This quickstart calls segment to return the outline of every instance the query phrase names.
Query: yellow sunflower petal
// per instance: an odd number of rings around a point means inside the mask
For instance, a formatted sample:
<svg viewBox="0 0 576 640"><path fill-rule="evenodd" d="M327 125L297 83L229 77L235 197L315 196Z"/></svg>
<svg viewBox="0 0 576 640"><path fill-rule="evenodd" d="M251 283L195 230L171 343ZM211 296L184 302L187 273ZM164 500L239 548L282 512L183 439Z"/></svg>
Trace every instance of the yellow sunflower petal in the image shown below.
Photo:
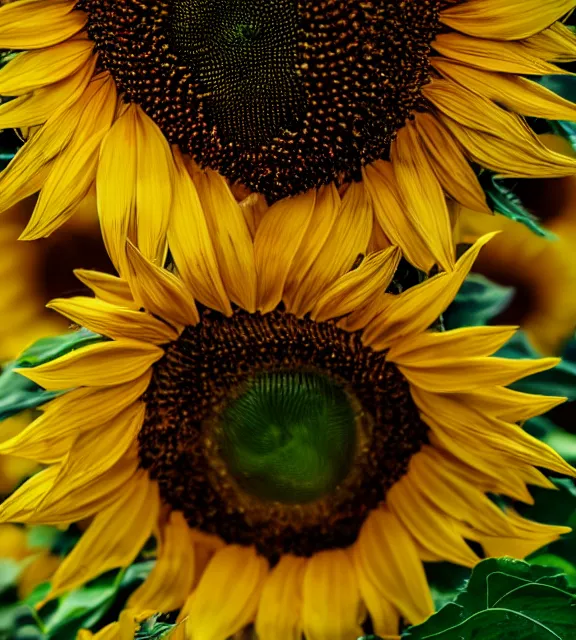
<svg viewBox="0 0 576 640"><path fill-rule="evenodd" d="M308 640L348 640L362 635L361 622L363 618L362 603L353 564L348 553L340 548L314 554L308 561L304 574L302 619L304 634Z"/></svg>
<svg viewBox="0 0 576 640"><path fill-rule="evenodd" d="M159 264L163 263L166 253L166 232L168 227L171 207L174 176L174 161L169 144L161 130L141 108L137 107L135 111L135 135L137 147L136 156L137 169L136 198L137 239L139 249L145 257Z"/></svg>
<svg viewBox="0 0 576 640"><path fill-rule="evenodd" d="M170 512L169 521L162 527L162 535L159 545L158 557L152 571L145 581L129 598L127 606L138 610L151 609L157 611L168 612L180 608L184 603L192 588L195 577L195 559L194 548L190 541L188 525L182 513L177 511Z"/></svg>
<svg viewBox="0 0 576 640"><path fill-rule="evenodd" d="M256 632L260 638L265 638L269 640L301 640L302 634L302 606L304 573L307 565L307 559L290 555L284 555L266 579L261 597L255 624Z"/></svg>
<svg viewBox="0 0 576 640"><path fill-rule="evenodd" d="M559 62L571 62L576 60L576 35L571 30L569 26L565 25L560 22L556 22L547 29L525 40L521 43L524 49L534 56L548 61Z"/></svg>
<svg viewBox="0 0 576 640"><path fill-rule="evenodd" d="M451 359L436 359L431 362L426 362L397 365L401 371L414 386L441 394L463 392L491 385L500 385L505 386L521 378L552 368L560 362L558 358L526 359L512 359L496 357L489 358L483 357L466 357Z"/></svg>
<svg viewBox="0 0 576 640"><path fill-rule="evenodd" d="M264 313L271 311L280 303L290 269L311 222L316 204L317 195L314 189L303 194L278 201L267 212L260 224L254 240L255 263L258 275L258 292L257 305L259 310Z"/></svg>
<svg viewBox="0 0 576 640"><path fill-rule="evenodd" d="M138 305L134 300L128 282L116 276L96 271L81 269L77 269L73 272L79 280L88 287L102 300L114 305L131 309L139 309Z"/></svg>
<svg viewBox="0 0 576 640"><path fill-rule="evenodd" d="M576 105L538 83L516 75L492 73L476 69L438 57L432 60L435 69L441 72L445 77L490 100L503 105L512 111L523 115L553 120L576 120ZM468 204L462 203L467 207L471 208Z"/></svg>
<svg viewBox="0 0 576 640"><path fill-rule="evenodd" d="M213 239L221 277L230 300L252 313L256 308L256 271L253 244L249 229L241 209L224 178L214 171L208 169L204 171L194 171L193 176L207 220L210 234Z"/></svg>
<svg viewBox="0 0 576 640"><path fill-rule="evenodd" d="M76 640L133 640L136 632L141 626L141 622L157 613L153 610L148 610L142 611L131 609L124 609L120 614L118 622L114 622L103 628L95 634L90 631L82 628L78 633Z"/></svg>
<svg viewBox="0 0 576 640"><path fill-rule="evenodd" d="M52 599L61 593L81 585L107 571L119 567L126 567L131 564L150 535L159 511L160 502L157 485L148 480L146 472L138 471L138 480L124 490L113 504L97 514L88 528L57 570L51 582L51 590L47 597ZM126 517L126 513L130 513L130 517Z"/></svg>
<svg viewBox="0 0 576 640"><path fill-rule="evenodd" d="M386 496L387 504L390 509L424 548L452 563L472 567L479 561L478 557L466 543L448 515L439 510L423 496L415 484L413 476L409 472L393 485Z"/></svg>
<svg viewBox="0 0 576 640"><path fill-rule="evenodd" d="M399 131L391 149L392 164L406 207L405 213L409 218L421 237L426 239L427 245L436 262L444 271L451 271L454 266L454 244L451 225L445 197L432 165L425 152L423 143L412 122L407 121L404 127Z"/></svg>
<svg viewBox="0 0 576 640"><path fill-rule="evenodd" d="M365 254L373 226L373 211L363 184L353 182L348 188L336 213L336 217L328 237L307 273L299 280L295 279L293 283L294 292L290 300L290 307L299 317L310 312L326 287L331 287L339 277L347 273L361 254Z"/></svg>
<svg viewBox="0 0 576 640"><path fill-rule="evenodd" d="M476 480L486 491L503 494L528 504L533 504L534 500L530 494L523 479L517 471L519 464L478 442L472 442L472 439L463 437L460 431L446 430L440 421L429 415L424 415L423 419L433 429L428 435L430 443L439 450L448 452L474 470ZM516 468L512 470L516 463Z"/></svg>
<svg viewBox="0 0 576 640"><path fill-rule="evenodd" d="M178 334L175 329L166 324L149 314L133 310L120 308L114 305L96 298L73 297L52 300L46 307L54 310L67 317L77 324L94 332L116 339L125 338L156 344L166 343L177 338Z"/></svg>
<svg viewBox="0 0 576 640"><path fill-rule="evenodd" d="M137 441L138 434L143 423L145 414L145 403L136 401L99 429L92 429L78 435L69 450L69 454L59 468L59 473L55 481L55 485L73 483L75 477L82 477L82 483L88 483L101 476L116 464Z"/></svg>
<svg viewBox="0 0 576 640"><path fill-rule="evenodd" d="M413 398L422 412L424 420L436 431L442 431L478 447L482 446L491 451L491 455L508 457L526 465L545 467L563 474L574 475L576 471L558 455L552 448L523 431L521 427L493 417L481 410L474 410L452 397L438 395L437 390L424 392L417 388L412 388Z"/></svg>
<svg viewBox="0 0 576 640"><path fill-rule="evenodd" d="M388 347L398 338L418 334L430 327L451 303L467 275L480 250L495 234L487 234L479 239L458 261L453 272L437 275L421 284L417 285L398 295L382 295L367 311L361 310L356 314L351 314L348 322L357 323L359 315L364 322L364 316L372 318L365 328L363 335L363 342L375 349L382 349Z"/></svg>
<svg viewBox="0 0 576 640"><path fill-rule="evenodd" d="M570 176L574 174L573 161L564 156L559 158L559 154L544 148L540 148L540 144L526 146L522 145L514 145L508 140L463 127L440 114L441 119L466 149L468 154L472 160L497 173L497 177L540 178L549 178Z"/></svg>
<svg viewBox="0 0 576 640"><path fill-rule="evenodd" d="M108 253L114 265L122 276L125 266L125 247L129 232L135 220L137 169L137 152L136 107L131 104L116 120L104 138L101 147L96 180L98 211L103 239ZM118 149L123 149L122 154L118 153Z"/></svg>
<svg viewBox="0 0 576 640"><path fill-rule="evenodd" d="M525 393L503 387L496 386L477 390L461 395L461 401L468 406L483 410L499 418L512 422L523 421L544 414L566 401L566 397L547 396Z"/></svg>
<svg viewBox="0 0 576 640"><path fill-rule="evenodd" d="M371 512L363 525L354 550L356 566L383 596L388 601L392 603L411 624L416 624L424 620L435 611L423 566L418 554L414 541L397 516L385 506Z"/></svg>
<svg viewBox="0 0 576 640"><path fill-rule="evenodd" d="M474 172L465 156L461 147L445 127L431 113L416 113L414 122L436 176L443 189L462 205L474 211L492 213L486 202L486 196Z"/></svg>
<svg viewBox="0 0 576 640"><path fill-rule="evenodd" d="M375 217L383 231L393 244L399 246L408 260L422 271L428 272L434 263L434 258L426 241L415 226L412 219L407 216L391 162L378 161L365 167L363 171L363 180L373 208Z"/></svg>
<svg viewBox="0 0 576 640"><path fill-rule="evenodd" d="M320 296L311 314L311 318L318 323L347 314L370 303L374 296L380 295L389 286L401 258L401 253L398 247L391 247L386 250L374 253L368 254L357 268L342 276Z"/></svg>
<svg viewBox="0 0 576 640"><path fill-rule="evenodd" d="M86 106L91 100L98 88L98 82L93 81L72 105L59 108L56 111L32 138L25 143L7 167L0 175L0 211L6 210L25 197L39 190L47 178L51 165L51 161L65 149L74 133Z"/></svg>
<svg viewBox="0 0 576 640"><path fill-rule="evenodd" d="M283 290L283 300L288 311L300 317L308 310L309 299L317 293L322 284L317 278L318 272L318 258L325 244L332 235L334 226L341 206L341 200L335 185L331 184L322 187L318 190L314 207L304 235L296 253L290 263ZM332 255L332 264L335 256Z"/></svg>
<svg viewBox="0 0 576 640"><path fill-rule="evenodd" d="M526 38L544 29L576 7L576 0L548 0L543 4L541 0L469 0L464 3L444 9L440 14L440 21L456 30L478 38L485 38L499 40L517 40Z"/></svg>
<svg viewBox="0 0 576 640"><path fill-rule="evenodd" d="M17 452L19 456L47 464L54 463L64 458L78 435L108 422L140 397L148 387L151 377L151 369L138 379L119 385L108 388L81 388L67 393L44 406L42 414L15 437L0 443L0 453L5 454Z"/></svg>
<svg viewBox="0 0 576 640"><path fill-rule="evenodd" d="M492 326L477 326L472 327L464 327L444 332L427 332L414 336L407 340L394 344L388 352L387 359L398 364L407 364L417 362L432 361L437 359L461 357L464 347L466 357L489 356L499 350L516 332L518 327Z"/></svg>
<svg viewBox="0 0 576 640"><path fill-rule="evenodd" d="M75 38L44 50L20 53L0 70L0 94L6 96L19 96L33 91L42 87L59 81L73 74L89 61L94 44L91 40L84 38Z"/></svg>
<svg viewBox="0 0 576 640"><path fill-rule="evenodd" d="M186 606L189 616L186 622L186 628L189 640L225 640L255 619L259 601L268 570L268 563L251 548L229 545L215 553L203 574L199 584Z"/></svg>
<svg viewBox="0 0 576 640"><path fill-rule="evenodd" d="M63 1L43 0L22 0L3 5L0 9L0 48L7 49L32 49L50 47L70 38L81 30L87 22L87 14L80 11L74 11L75 2L67 0Z"/></svg>
<svg viewBox="0 0 576 640"><path fill-rule="evenodd" d="M36 474L8 498L0 507L0 522L8 521L61 526L76 522L93 515L116 501L119 492L129 491L131 483L135 482L138 463L135 455L131 458L119 461L114 467L91 482L84 482L83 475L78 475L71 481L62 482L58 485L53 484L60 467L53 466Z"/></svg>
<svg viewBox="0 0 576 640"><path fill-rule="evenodd" d="M0 523L11 522L26 522L28 516L34 513L35 508L52 488L59 469L54 466L43 470L35 474L8 497L0 506Z"/></svg>
<svg viewBox="0 0 576 640"><path fill-rule="evenodd" d="M11 100L0 105L0 129L11 128L29 127L43 123L59 109L66 108L76 101L86 88L94 73L97 58L94 56L74 74L56 83L37 90L30 94Z"/></svg>
<svg viewBox="0 0 576 640"><path fill-rule="evenodd" d="M357 559L357 546L352 548L352 555L358 581L360 592L369 614L375 633L382 637L397 636L399 628L400 616L397 608L379 592L361 568L361 565Z"/></svg>
<svg viewBox="0 0 576 640"><path fill-rule="evenodd" d="M133 380L145 373L164 353L163 349L153 345L130 340L120 340L112 342L103 342L73 351L57 359L33 368L22 368L15 370L46 389L67 389L80 386L111 386Z"/></svg>
<svg viewBox="0 0 576 640"><path fill-rule="evenodd" d="M150 312L175 323L185 325L195 324L200 320L192 295L179 278L167 270L152 263L130 243L128 243L127 252L127 259L128 273L135 298L141 301L143 307Z"/></svg>
<svg viewBox="0 0 576 640"><path fill-rule="evenodd" d="M100 78L93 80L95 94L86 105L71 141L55 160L47 177L32 215L20 239L25 240L32 240L47 236L71 217L82 200L89 191L95 179L99 148L105 134L111 126L116 108L116 91L114 82L109 74L103 74Z"/></svg>
<svg viewBox="0 0 576 640"><path fill-rule="evenodd" d="M423 92L430 101L444 113L440 115L441 120L466 149L469 155L484 166L511 177L561 177L576 174L576 160L547 148L541 141L517 115L504 110L486 98L471 92L450 81L444 80L435 80L424 88ZM501 151L504 155L500 158L496 151Z"/></svg>
<svg viewBox="0 0 576 640"><path fill-rule="evenodd" d="M527 52L521 43L509 42L500 42L496 40L483 40L464 36L453 32L439 34L431 45L443 56L481 69L512 74L531 75L564 74L570 73Z"/></svg>
<svg viewBox="0 0 576 640"><path fill-rule="evenodd" d="M494 536L480 535L476 538L482 545L487 556L498 557L509 555L518 558L523 558L533 553L542 547L559 539L561 535L572 532L570 527L546 525L527 520L509 510L507 516L515 528L515 536Z"/></svg>
<svg viewBox="0 0 576 640"><path fill-rule="evenodd" d="M503 512L495 503L486 496L482 488L473 479L473 469L431 446L425 445L410 461L409 473L415 487L426 487L426 495L439 511L446 513L453 519L465 521L479 531L493 535L509 534L514 530Z"/></svg>
<svg viewBox="0 0 576 640"><path fill-rule="evenodd" d="M218 262L203 209L196 189L179 150L175 147L174 152L176 169L175 174L173 209L168 229L168 242L179 274L193 295L199 302L228 316L232 313L229 300L219 272Z"/></svg>

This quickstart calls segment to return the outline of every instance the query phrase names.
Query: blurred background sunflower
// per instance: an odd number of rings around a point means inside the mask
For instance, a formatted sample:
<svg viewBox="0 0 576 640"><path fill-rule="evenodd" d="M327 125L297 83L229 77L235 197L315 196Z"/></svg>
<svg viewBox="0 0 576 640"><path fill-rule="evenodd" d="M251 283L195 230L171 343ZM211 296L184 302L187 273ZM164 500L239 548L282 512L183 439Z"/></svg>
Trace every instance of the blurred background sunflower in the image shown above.
<svg viewBox="0 0 576 640"><path fill-rule="evenodd" d="M473 270L499 284L513 289L513 297L500 316L500 320L520 324L534 348L542 354L560 355L576 331L576 184L574 176L561 179L549 180L519 181L515 186L515 191L529 214L539 223L541 231L536 232L519 222L502 216L480 217L466 210L461 213L459 230L460 240L465 243L474 242L477 237L491 231L502 231L491 244L482 250ZM574 158L575 154L568 141L558 136L546 135L541 138L551 147Z"/></svg>

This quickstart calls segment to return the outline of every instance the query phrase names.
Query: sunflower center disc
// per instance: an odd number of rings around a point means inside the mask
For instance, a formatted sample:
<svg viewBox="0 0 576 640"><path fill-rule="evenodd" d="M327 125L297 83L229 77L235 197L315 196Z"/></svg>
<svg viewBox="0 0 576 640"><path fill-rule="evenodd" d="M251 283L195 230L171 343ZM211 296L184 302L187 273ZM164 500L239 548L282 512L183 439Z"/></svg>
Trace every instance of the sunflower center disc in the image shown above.
<svg viewBox="0 0 576 640"><path fill-rule="evenodd" d="M293 0L260 1L216 0L174 0L171 29L175 46L183 60L188 64L205 88L206 114L215 125L223 138L230 141L241 139L255 145L264 143L304 111L306 102L298 80L294 62L298 20L296 6Z"/></svg>
<svg viewBox="0 0 576 640"><path fill-rule="evenodd" d="M264 315L237 311L230 317L202 308L199 324L185 328L179 338L166 346L164 357L154 365L154 373L145 397L146 415L138 437L140 463L158 483L163 501L172 508L183 512L190 526L221 537L225 542L252 545L273 562L286 552L307 557L322 549L343 548L353 544L367 515L385 500L387 491L407 470L411 458L427 440L427 429L411 396L408 382L386 356L363 345L360 334L346 332L331 322L317 323L308 318L298 318L279 309Z"/></svg>
<svg viewBox="0 0 576 640"><path fill-rule="evenodd" d="M326 377L316 373L280 372L260 375L247 383L238 397L232 400L220 415L220 445L222 454L231 475L245 491L263 499L289 504L308 503L330 493L346 477L353 463L356 447L355 412L344 390Z"/></svg>
<svg viewBox="0 0 576 640"><path fill-rule="evenodd" d="M431 78L430 46L440 26L439 11L447 0L212 0L79 0L77 7L88 13L88 35L95 41L99 65L112 74L125 101L138 103L162 130L167 139L192 156L201 166L213 168L228 178L266 196L270 203L334 181L338 184L361 179L363 166L377 159L386 159L397 132L414 112L429 108L420 90Z"/></svg>

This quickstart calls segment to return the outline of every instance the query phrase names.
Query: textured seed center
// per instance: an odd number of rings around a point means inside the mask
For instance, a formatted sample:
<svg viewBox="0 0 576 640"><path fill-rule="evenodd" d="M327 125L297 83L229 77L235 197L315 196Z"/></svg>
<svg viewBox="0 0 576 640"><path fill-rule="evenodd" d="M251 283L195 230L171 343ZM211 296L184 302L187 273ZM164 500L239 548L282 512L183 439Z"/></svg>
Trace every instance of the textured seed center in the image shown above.
<svg viewBox="0 0 576 640"><path fill-rule="evenodd" d="M377 159L388 159L391 142L413 112L429 109L421 91L431 75L431 44L440 26L439 13L448 0L136 0L79 0L77 7L88 13L88 34L95 42L99 65L111 72L125 101L138 103L162 130L167 139L192 156L200 166L213 168L228 178L262 194L271 202L332 182L339 184L361 179L363 166Z"/></svg>
<svg viewBox="0 0 576 640"><path fill-rule="evenodd" d="M204 98L207 116L218 130L223 139L230 142L241 139L253 146L264 143L302 114L306 103L296 70L296 51L298 16L295 3L291 0L262 1L222 0L177 0L173 3L171 31L176 50L205 88Z"/></svg>
<svg viewBox="0 0 576 640"><path fill-rule="evenodd" d="M406 471L411 458L427 440L427 427L421 420L404 376L385 356L364 346L360 334L346 332L331 322L319 323L277 310L264 315L237 311L229 318L203 308L199 324L186 328L178 339L166 346L165 355L154 367L153 378L145 396L146 416L138 438L140 463L158 483L164 503L183 512L190 526L219 536L227 542L254 546L273 562L285 553L308 556L323 549L344 548L353 544L367 515L385 500L386 493Z"/></svg>
<svg viewBox="0 0 576 640"><path fill-rule="evenodd" d="M233 399L221 414L219 434L219 445L231 475L245 491L260 498L289 504L308 503L331 493L346 476L351 468L356 450L355 412L344 390L328 378L317 373L297 372L280 372L268 374L262 374L245 384L238 398Z"/></svg>

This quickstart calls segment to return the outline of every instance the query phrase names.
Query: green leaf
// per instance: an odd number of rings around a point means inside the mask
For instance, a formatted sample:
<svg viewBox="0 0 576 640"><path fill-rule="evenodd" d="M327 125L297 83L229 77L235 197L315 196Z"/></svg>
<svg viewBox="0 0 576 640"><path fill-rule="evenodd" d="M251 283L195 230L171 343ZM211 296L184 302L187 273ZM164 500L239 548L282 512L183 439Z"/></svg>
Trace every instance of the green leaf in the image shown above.
<svg viewBox="0 0 576 640"><path fill-rule="evenodd" d="M524 424L525 430L532 435L550 446L554 449L569 463L573 465L576 464L576 434L571 433L555 424L551 419L545 416L540 416L531 419Z"/></svg>
<svg viewBox="0 0 576 640"><path fill-rule="evenodd" d="M454 602L447 605L423 623L409 628L403 633L402 638L408 640L501 640L510 638L516 640L573 640L576 627L576 590L569 585L565 575L555 567L538 566L510 558L486 559L476 566L464 591L459 594Z"/></svg>
<svg viewBox="0 0 576 640"><path fill-rule="evenodd" d="M175 624L168 623L160 621L158 614L142 622L139 629L134 636L134 640L158 640L167 637L168 635L176 626Z"/></svg>
<svg viewBox="0 0 576 640"><path fill-rule="evenodd" d="M4 169L14 156L18 150L22 143L14 131L9 130L0 131L0 170ZM4 103L10 100L8 99L0 99L0 103ZM0 56L0 67L2 66Z"/></svg>
<svg viewBox="0 0 576 640"><path fill-rule="evenodd" d="M576 399L576 363L574 349L574 345L570 345L560 363L552 369L522 379L511 386L512 388L529 393L565 396L571 400ZM523 331L517 331L510 341L497 353L498 356L510 358L540 358L541 356L532 346L526 335Z"/></svg>
<svg viewBox="0 0 576 640"><path fill-rule="evenodd" d="M566 579L571 587L576 587L576 566L560 556L550 553L541 553L526 560L532 564L555 568L566 575Z"/></svg>
<svg viewBox="0 0 576 640"><path fill-rule="evenodd" d="M512 287L504 287L492 282L482 275L472 273L466 278L455 299L443 316L446 328L450 329L467 326L483 326L504 310L511 301L514 291Z"/></svg>
<svg viewBox="0 0 576 640"><path fill-rule="evenodd" d="M84 347L106 340L107 339L102 336L83 328L79 330L51 337L41 338L24 351L16 361L16 367L34 367L49 362L78 349Z"/></svg>
<svg viewBox="0 0 576 640"><path fill-rule="evenodd" d="M56 640L75 637L78 630L82 627L89 627L96 623L113 603L122 579L122 572L108 572L94 581L57 599L56 607L49 611L47 616L41 611L45 629L46 640Z"/></svg>
<svg viewBox="0 0 576 640"><path fill-rule="evenodd" d="M576 77L569 75L546 75L539 78L538 82L550 90L568 100L572 102L576 102Z"/></svg>
<svg viewBox="0 0 576 640"><path fill-rule="evenodd" d="M0 593L1 593L16 585L18 577L21 571L21 565L15 560L11 558L0 558Z"/></svg>
<svg viewBox="0 0 576 640"><path fill-rule="evenodd" d="M27 531L27 544L30 549L38 548L41 549L52 549L63 532L55 527L44 525L37 525L35 526L31 526Z"/></svg>
<svg viewBox="0 0 576 640"><path fill-rule="evenodd" d="M47 391L21 375L15 372L16 363L12 362L5 366L0 374L0 421L26 410L34 409L62 394L62 391Z"/></svg>
<svg viewBox="0 0 576 640"><path fill-rule="evenodd" d="M520 223L524 225L537 235L551 239L555 239L555 236L544 228L540 226L538 218L531 213L525 208L520 199L514 192L503 184L495 175L484 172L484 176L490 175L489 181L483 180L484 186L484 190L491 206L496 212L512 220Z"/></svg>
<svg viewBox="0 0 576 640"><path fill-rule="evenodd" d="M425 564L426 577L430 588L435 608L439 609L453 600L462 589L469 579L471 571L469 568L463 567L447 562L434 562Z"/></svg>
<svg viewBox="0 0 576 640"><path fill-rule="evenodd" d="M564 138L569 142L573 149L576 149L576 124L572 122L564 121L556 121L558 122L551 123L552 131L558 135Z"/></svg>

